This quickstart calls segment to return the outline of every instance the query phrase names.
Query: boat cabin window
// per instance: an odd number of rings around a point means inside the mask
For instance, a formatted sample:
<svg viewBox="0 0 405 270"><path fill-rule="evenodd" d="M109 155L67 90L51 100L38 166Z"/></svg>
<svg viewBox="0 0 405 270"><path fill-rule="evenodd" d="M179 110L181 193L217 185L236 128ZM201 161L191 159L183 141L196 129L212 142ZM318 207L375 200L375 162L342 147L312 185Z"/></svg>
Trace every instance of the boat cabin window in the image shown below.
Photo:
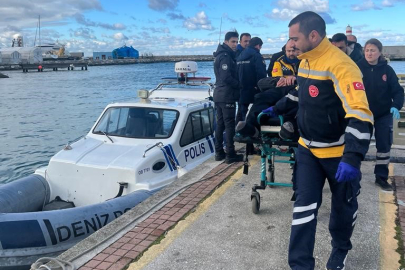
<svg viewBox="0 0 405 270"><path fill-rule="evenodd" d="M104 134L115 136L134 138L167 138L171 136L178 119L179 113L174 110L139 107L112 107L105 111L105 112L96 126L93 131L93 134Z"/></svg>
<svg viewBox="0 0 405 270"><path fill-rule="evenodd" d="M182 135L180 141L180 146L182 147L189 144L204 138L214 133L214 111L212 107L208 108L203 110L190 113L188 118Z"/></svg>

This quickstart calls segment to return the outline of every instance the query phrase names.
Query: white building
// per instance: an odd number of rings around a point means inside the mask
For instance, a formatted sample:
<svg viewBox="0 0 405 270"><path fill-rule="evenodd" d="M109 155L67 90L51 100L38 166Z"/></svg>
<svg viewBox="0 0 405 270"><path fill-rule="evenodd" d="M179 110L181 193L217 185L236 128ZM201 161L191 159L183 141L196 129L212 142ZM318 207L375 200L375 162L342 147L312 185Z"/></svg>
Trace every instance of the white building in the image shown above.
<svg viewBox="0 0 405 270"><path fill-rule="evenodd" d="M17 49L21 56L21 63L26 64L32 64L41 63L43 60L42 51L40 48L34 47L18 47L15 49Z"/></svg>
<svg viewBox="0 0 405 270"><path fill-rule="evenodd" d="M33 64L40 63L43 61L41 49L36 47L9 47L7 48L2 48L1 47L0 52L2 56L2 64L10 65L21 64Z"/></svg>
<svg viewBox="0 0 405 270"><path fill-rule="evenodd" d="M13 47L9 48L2 48L1 47L0 52L2 56L2 64L5 65L18 65L21 61L21 54L18 52L17 47Z"/></svg>

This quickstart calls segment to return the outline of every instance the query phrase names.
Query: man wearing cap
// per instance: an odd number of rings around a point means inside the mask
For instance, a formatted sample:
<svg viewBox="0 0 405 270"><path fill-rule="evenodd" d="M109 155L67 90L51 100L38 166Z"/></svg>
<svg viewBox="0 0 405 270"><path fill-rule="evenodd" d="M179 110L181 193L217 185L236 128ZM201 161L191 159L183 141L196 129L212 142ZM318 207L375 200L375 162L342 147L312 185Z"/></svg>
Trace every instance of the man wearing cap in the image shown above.
<svg viewBox="0 0 405 270"><path fill-rule="evenodd" d="M260 92L257 86L257 82L261 79L266 77L266 67L264 59L260 52L263 44L262 39L255 37L250 40L249 45L240 55L237 59L237 68L239 77L239 81L241 86L239 104L241 113L236 122L243 121L245 118L248 110L249 104L253 103L254 99L254 95Z"/></svg>

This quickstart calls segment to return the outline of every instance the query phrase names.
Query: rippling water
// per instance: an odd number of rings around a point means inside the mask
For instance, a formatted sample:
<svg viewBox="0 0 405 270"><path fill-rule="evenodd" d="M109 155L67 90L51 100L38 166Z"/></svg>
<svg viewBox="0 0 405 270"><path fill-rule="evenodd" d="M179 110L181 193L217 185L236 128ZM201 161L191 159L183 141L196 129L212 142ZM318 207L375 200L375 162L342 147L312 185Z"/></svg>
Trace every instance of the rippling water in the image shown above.
<svg viewBox="0 0 405 270"><path fill-rule="evenodd" d="M3 72L11 77L7 79L0 79L0 183L9 182L33 173L37 168L48 164L49 159L69 141L86 134L91 128L106 105L114 101L135 97L138 89L148 89L153 88L161 82L160 77L175 76L174 69L174 63L155 63L115 66L109 66L89 67L89 71L47 71L40 73L33 71L26 73L19 71L9 71ZM206 76L213 77L212 62L200 62L198 76Z"/></svg>
<svg viewBox="0 0 405 270"><path fill-rule="evenodd" d="M47 71L40 73L33 71L26 73L19 71L9 71L3 72L11 77L7 79L0 79L0 183L10 182L32 173L39 167L47 165L50 158L68 142L87 133L93 125L106 105L114 101L135 97L138 89L151 89L161 82L160 77L174 76L174 63L155 63L130 65L89 67L89 71ZM198 62L199 69L198 76L205 76L214 77L212 62ZM390 62L397 73L405 73L405 62Z"/></svg>

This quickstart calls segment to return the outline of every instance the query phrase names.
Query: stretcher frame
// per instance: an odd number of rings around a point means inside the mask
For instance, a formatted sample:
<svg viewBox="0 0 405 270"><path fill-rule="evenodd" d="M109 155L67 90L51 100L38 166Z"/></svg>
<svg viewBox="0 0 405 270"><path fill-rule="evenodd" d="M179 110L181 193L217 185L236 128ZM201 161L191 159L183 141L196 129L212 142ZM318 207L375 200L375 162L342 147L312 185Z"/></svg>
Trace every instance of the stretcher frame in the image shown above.
<svg viewBox="0 0 405 270"><path fill-rule="evenodd" d="M264 190L268 186L271 188L276 186L283 187L292 187L292 183L283 183L275 181L275 163L286 163L291 165L289 166L294 166L295 162L295 154L298 146L298 142L290 140L282 140L278 135L284 121L282 116L279 116L280 122L280 126L272 127L261 125L260 140L254 142L258 144L261 151L261 166L260 183L259 185L255 184L252 188L251 198L252 210L253 213L258 214L260 209L260 195L258 190ZM259 123L262 116L267 114L262 112L258 115L257 119ZM283 151L278 148L281 146L288 146L288 151ZM276 159L276 156L285 157L289 157L289 160ZM247 156L246 154L245 165L247 162Z"/></svg>

